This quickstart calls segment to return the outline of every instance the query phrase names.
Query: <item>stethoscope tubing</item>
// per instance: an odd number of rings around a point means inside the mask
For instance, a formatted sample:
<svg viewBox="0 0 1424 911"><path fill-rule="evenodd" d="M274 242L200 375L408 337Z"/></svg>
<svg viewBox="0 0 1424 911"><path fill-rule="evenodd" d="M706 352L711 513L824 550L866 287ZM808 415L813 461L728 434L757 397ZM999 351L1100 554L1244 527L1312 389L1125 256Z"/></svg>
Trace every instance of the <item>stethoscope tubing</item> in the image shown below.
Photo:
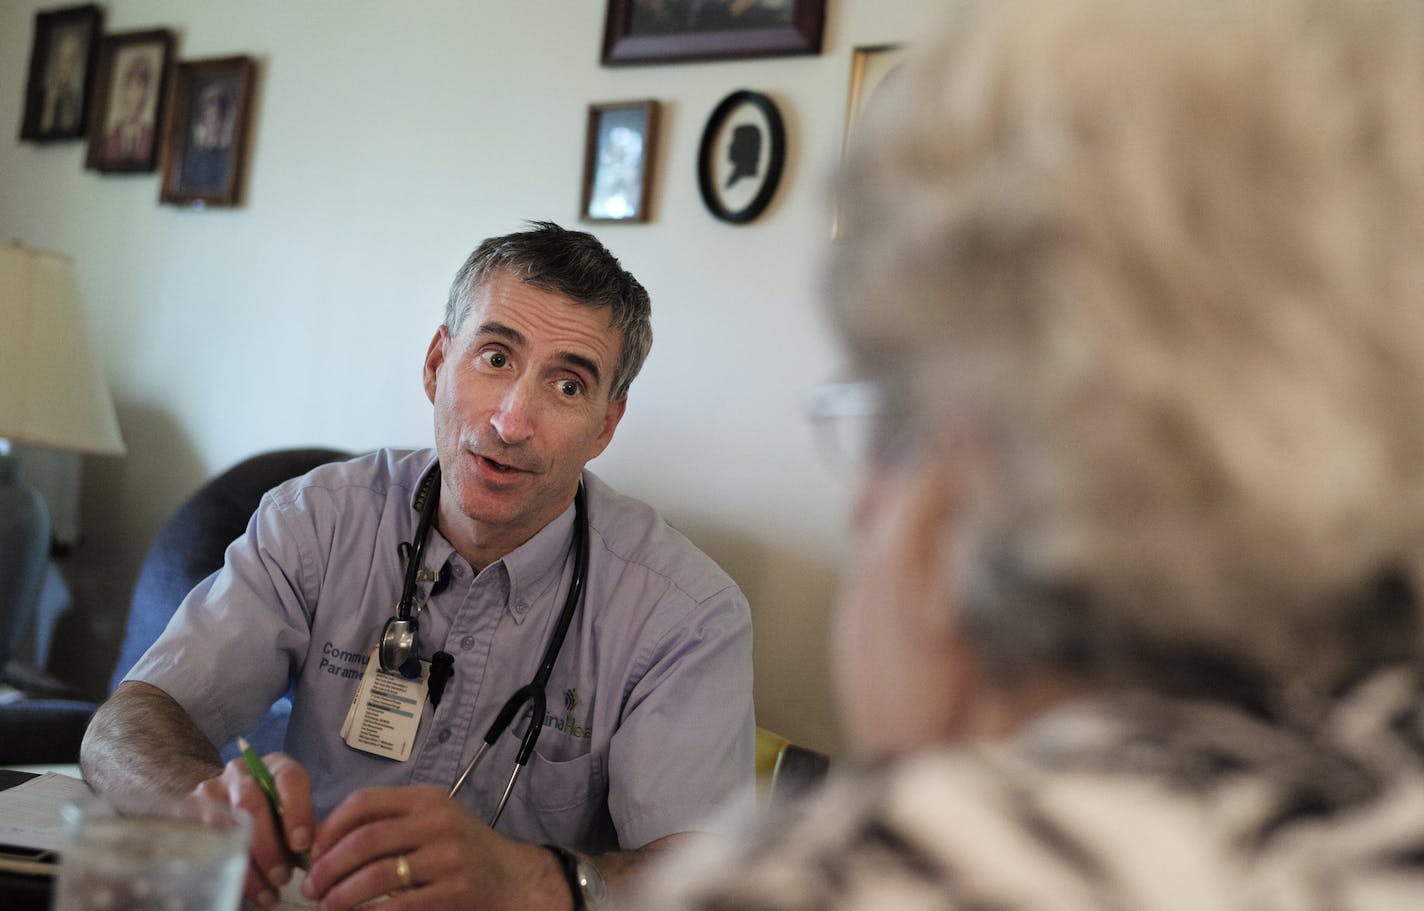
<svg viewBox="0 0 1424 911"><path fill-rule="evenodd" d="M580 482L575 495L574 570L569 590L537 670L530 682L516 690L504 704L491 724L479 748L452 785L448 797L455 798L486 753L511 726L526 703L531 707L530 722L522 737L513 770L489 824L492 828L496 825L509 800L518 777L532 756L543 728L547 704L547 685L562 648L575 613L582 603L587 580L589 557L589 526L584 485ZM414 557L408 567L406 588L398 605L398 619L408 619L415 581L414 567L418 567L429 525L426 516L432 509L423 510L417 533L418 540ZM431 497L439 495L437 482Z"/></svg>
<svg viewBox="0 0 1424 911"><path fill-rule="evenodd" d="M452 785L448 797L456 797L488 750L512 725L521 708L528 704L531 709L529 726L522 736L514 767L489 825L493 828L503 813L518 777L534 753L546 713L546 689L575 612L583 601L589 562L589 530L585 488L580 480L575 496L574 571L569 590L538 668L532 680L513 693L497 714L475 754ZM437 513L440 488L440 469L437 464L432 470L415 534L415 545L407 563L402 592L396 606L396 614L388 621L382 634L379 656L381 667L389 672L401 669L412 656L418 656L418 623L412 616L416 584L431 526Z"/></svg>

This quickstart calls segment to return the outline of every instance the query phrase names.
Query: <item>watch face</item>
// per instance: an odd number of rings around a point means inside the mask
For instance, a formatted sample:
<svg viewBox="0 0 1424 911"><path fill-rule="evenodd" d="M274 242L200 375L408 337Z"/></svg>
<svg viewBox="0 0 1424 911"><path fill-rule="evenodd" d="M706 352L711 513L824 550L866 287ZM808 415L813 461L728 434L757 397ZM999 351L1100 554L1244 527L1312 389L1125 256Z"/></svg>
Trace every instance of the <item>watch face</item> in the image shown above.
<svg viewBox="0 0 1424 911"><path fill-rule="evenodd" d="M577 872L584 897L585 908L593 909L602 904L606 896L606 886L600 873L593 864L580 857L577 861Z"/></svg>

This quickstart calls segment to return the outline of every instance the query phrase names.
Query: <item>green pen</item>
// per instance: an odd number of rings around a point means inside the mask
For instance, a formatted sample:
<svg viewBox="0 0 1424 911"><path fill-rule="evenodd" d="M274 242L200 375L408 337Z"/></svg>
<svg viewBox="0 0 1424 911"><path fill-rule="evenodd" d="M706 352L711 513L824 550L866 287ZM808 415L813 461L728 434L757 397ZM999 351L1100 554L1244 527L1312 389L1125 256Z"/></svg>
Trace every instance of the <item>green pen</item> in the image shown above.
<svg viewBox="0 0 1424 911"><path fill-rule="evenodd" d="M243 737L239 736L236 741L251 775L265 795L272 810L279 822L279 831L285 828L280 824L283 819L283 810L273 777L265 764ZM304 851L297 855L303 869L310 868L310 854ZM285 832L283 831L283 839L285 842Z"/></svg>

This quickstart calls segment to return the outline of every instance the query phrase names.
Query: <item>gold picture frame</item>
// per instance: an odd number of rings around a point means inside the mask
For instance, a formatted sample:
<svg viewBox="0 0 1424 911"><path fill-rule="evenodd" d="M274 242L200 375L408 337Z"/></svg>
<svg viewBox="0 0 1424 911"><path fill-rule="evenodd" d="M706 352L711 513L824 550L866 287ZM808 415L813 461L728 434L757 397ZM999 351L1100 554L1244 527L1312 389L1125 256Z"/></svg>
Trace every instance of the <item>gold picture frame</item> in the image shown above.
<svg viewBox="0 0 1424 911"><path fill-rule="evenodd" d="M901 64L908 48L899 42L855 47L852 52L847 100L846 116L842 139L842 158L849 145L857 123L887 77ZM838 240L842 235L843 214L841 201L837 198L834 203L831 235L833 240Z"/></svg>

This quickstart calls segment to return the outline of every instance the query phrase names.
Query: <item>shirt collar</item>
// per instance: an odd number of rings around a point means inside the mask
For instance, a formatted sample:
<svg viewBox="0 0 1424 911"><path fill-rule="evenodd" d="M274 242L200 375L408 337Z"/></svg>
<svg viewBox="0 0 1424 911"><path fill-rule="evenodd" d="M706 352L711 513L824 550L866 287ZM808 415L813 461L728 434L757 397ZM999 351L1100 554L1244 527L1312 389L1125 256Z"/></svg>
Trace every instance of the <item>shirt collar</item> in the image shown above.
<svg viewBox="0 0 1424 911"><path fill-rule="evenodd" d="M558 586L565 566L572 567L571 552L576 511L575 504L571 502L562 513L538 532L529 540L494 564L490 568L501 565L508 578L510 595L510 608L521 617L531 604L541 598L551 586Z"/></svg>
<svg viewBox="0 0 1424 911"><path fill-rule="evenodd" d="M541 598L551 586L558 585L565 565L572 566L570 557L576 508L572 501L565 510L522 545L481 571L504 577L508 594L508 607L520 621L530 606ZM433 526L425 563L428 567L437 568L449 559L463 560L435 526ZM434 456L421 473L419 482L410 497L410 506L418 515L420 505L424 502L421 494L438 464L438 456Z"/></svg>
<svg viewBox="0 0 1424 911"><path fill-rule="evenodd" d="M429 462L419 475L419 479L414 489L411 493L409 503L418 516L424 500L422 495L430 481L431 476L439 464L438 455L432 452Z"/></svg>

